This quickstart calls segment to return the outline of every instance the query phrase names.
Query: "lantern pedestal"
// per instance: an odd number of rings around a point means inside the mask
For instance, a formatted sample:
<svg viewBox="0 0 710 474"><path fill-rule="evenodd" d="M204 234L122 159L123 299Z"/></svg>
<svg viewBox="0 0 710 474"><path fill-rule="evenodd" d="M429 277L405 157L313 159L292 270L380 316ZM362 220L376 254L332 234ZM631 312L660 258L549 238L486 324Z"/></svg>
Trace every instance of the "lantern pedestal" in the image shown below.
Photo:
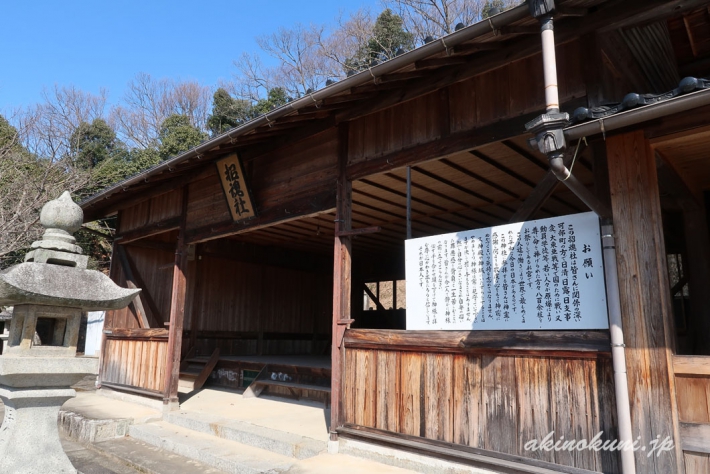
<svg viewBox="0 0 710 474"><path fill-rule="evenodd" d="M69 387L86 376L98 373L98 360L94 358L60 357L16 357L5 355L0 358L0 397L5 405L5 414L0 431L0 472L22 474L77 473L66 455L60 443L57 422L59 409L67 400L76 396L76 392Z"/></svg>

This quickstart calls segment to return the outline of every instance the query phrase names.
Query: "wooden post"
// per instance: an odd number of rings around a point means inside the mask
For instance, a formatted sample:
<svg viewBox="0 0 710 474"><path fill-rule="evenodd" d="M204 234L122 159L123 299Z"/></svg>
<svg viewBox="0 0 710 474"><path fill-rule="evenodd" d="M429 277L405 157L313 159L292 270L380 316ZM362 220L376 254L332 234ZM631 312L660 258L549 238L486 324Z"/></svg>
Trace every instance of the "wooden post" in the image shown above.
<svg viewBox="0 0 710 474"><path fill-rule="evenodd" d="M341 389L344 370L344 347L342 342L345 329L349 326L351 311L351 264L352 236L338 236L339 232L351 230L352 188L352 184L347 178L346 174L348 154L348 122L339 124L339 171L337 185L337 191L334 252L333 296L332 350L331 355L331 421L330 426L331 440L337 440L336 428L343 425L344 418Z"/></svg>
<svg viewBox="0 0 710 474"><path fill-rule="evenodd" d="M164 405L178 404L177 392L178 388L183 326L185 309L186 291L186 272L188 265L188 246L185 240L185 231L187 215L188 187L183 188L181 221L174 263L172 289L168 346L164 383Z"/></svg>
<svg viewBox="0 0 710 474"><path fill-rule="evenodd" d="M635 454L637 472L651 474L684 473L672 361L672 315L655 159L641 130L606 138L610 190L614 221L622 314L626 348L626 356L633 434L638 437L639 446L645 446L646 450L639 449ZM656 440L658 435L661 440L669 436L675 444L675 450L665 452L659 456L647 456L651 441Z"/></svg>

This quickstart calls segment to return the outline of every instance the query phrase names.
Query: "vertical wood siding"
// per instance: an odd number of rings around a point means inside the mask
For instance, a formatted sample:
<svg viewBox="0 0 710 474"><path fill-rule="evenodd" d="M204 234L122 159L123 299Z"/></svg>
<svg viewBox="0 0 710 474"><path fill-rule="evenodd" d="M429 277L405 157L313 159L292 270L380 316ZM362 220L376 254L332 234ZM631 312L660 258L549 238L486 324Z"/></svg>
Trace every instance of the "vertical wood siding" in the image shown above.
<svg viewBox="0 0 710 474"><path fill-rule="evenodd" d="M118 232L123 233L174 217L179 216L181 211L182 193L182 189L177 189L172 191L154 196L130 207L126 208L121 211L121 217Z"/></svg>
<svg viewBox="0 0 710 474"><path fill-rule="evenodd" d="M523 446L531 439L542 440L549 432L554 432L554 439L591 439L600 431L604 432L602 439L616 439L615 404L612 382L611 360L607 358L556 358L540 356L417 352L346 348L346 372L344 378L344 406L346 423L369 427L537 459L564 465L605 472L618 472L616 453L587 451L580 452L526 451Z"/></svg>
<svg viewBox="0 0 710 474"><path fill-rule="evenodd" d="M690 425L706 427L705 432L710 432L710 357L704 356L674 356L676 392L679 419L681 423L681 443L685 444L687 434L683 430L684 425ZM707 450L702 453L689 450L684 448L683 455L685 467L687 474L702 473L710 473L710 436L702 440L695 440L694 445L704 444Z"/></svg>
<svg viewBox="0 0 710 474"><path fill-rule="evenodd" d="M151 299L159 313L158 317L165 321L169 318L172 276L172 268L167 268L175 259L174 252L130 246L125 246L125 250L134 267L134 272L142 281L144 288L142 295L145 306L147 297ZM127 307L119 310L107 311L105 328L139 328L138 319L131 304ZM112 266L116 269L112 273L112 278L119 286L126 287L126 281L124 272L118 259L113 259ZM152 237L156 240L174 241L175 232L171 232L160 236Z"/></svg>
<svg viewBox="0 0 710 474"><path fill-rule="evenodd" d="M256 337L244 338L228 337L230 333L283 333L309 335L318 334L329 334L332 312L332 275L280 267L256 264L207 256L203 256L197 266L196 284L190 317L195 319L196 331L225 334L223 338L197 339L198 353L209 353L218 346L222 355L236 355L255 354L257 349ZM301 340L263 340L263 354L310 354L315 342L306 337ZM323 346L325 341L318 341Z"/></svg>
<svg viewBox="0 0 710 474"><path fill-rule="evenodd" d="M164 387L164 375L167 350L167 336L164 340L124 339L115 339L108 337L105 342L99 381L123 385L155 391L162 392Z"/></svg>

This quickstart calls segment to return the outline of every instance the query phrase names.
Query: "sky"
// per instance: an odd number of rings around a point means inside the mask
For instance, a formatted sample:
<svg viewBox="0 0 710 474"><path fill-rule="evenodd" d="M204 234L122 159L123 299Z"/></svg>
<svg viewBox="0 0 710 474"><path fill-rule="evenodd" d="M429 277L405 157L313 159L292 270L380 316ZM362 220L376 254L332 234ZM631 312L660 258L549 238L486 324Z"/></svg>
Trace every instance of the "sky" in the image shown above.
<svg viewBox="0 0 710 474"><path fill-rule="evenodd" d="M82 90L97 93L104 87L108 92L110 104L119 101L128 82L141 71L157 78L166 77L183 80L195 80L206 85L216 85L220 79L229 79L236 70L232 63L244 52L259 51L254 38L298 23L309 24L333 23L341 12L345 14L361 7L369 7L376 12L381 8L379 0L297 0L243 1L127 0L59 1L55 0L9 1L3 3L0 45L4 57L0 75L0 113L40 102L43 88L73 85Z"/></svg>

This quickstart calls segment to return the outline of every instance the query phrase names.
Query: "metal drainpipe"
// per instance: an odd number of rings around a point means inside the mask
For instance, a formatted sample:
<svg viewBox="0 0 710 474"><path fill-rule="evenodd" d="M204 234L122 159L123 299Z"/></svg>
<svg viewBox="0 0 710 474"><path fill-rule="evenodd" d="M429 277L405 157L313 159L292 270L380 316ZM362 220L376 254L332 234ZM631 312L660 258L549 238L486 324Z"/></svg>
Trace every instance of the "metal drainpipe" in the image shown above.
<svg viewBox="0 0 710 474"><path fill-rule="evenodd" d="M568 122L568 114L559 112L553 18L555 7L554 0L528 0L528 5L532 16L539 19L541 24L542 49L546 106L546 113L526 125L527 130L535 134L535 138L530 141L531 145L536 145L541 152L547 155L552 173L602 219L602 239L612 355L617 414L619 429L619 440L625 447L620 451L622 474L636 474L629 397L619 289L611 210L574 177L563 161L566 145L563 129Z"/></svg>

